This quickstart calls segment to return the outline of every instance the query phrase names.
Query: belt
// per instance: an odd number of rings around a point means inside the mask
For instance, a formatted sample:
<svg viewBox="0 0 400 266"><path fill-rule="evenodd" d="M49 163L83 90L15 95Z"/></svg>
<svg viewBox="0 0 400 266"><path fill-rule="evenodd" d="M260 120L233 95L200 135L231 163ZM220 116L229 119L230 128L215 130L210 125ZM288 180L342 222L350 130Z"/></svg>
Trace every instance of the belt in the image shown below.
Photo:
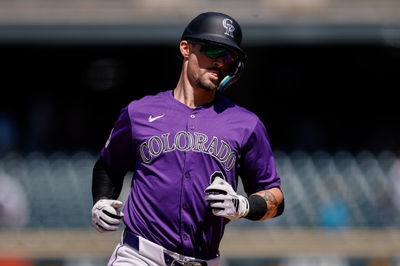
<svg viewBox="0 0 400 266"><path fill-rule="evenodd" d="M165 265L172 266L206 266L208 265L207 261L193 258L184 256L180 254L167 250L159 246L160 249L162 249L164 260ZM125 229L124 231L123 238L123 243L128 245L134 248L140 252L144 247L140 247L140 245L139 236L136 235L129 231L130 230ZM142 240L141 244L145 243ZM154 246L154 243L151 245Z"/></svg>

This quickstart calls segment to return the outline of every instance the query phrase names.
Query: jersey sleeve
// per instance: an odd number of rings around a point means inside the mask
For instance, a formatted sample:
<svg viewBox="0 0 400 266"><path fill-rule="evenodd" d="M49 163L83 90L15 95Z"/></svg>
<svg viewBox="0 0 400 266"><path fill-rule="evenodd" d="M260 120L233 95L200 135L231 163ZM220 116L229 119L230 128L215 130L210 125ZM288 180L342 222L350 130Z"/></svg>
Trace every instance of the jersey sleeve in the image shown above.
<svg viewBox="0 0 400 266"><path fill-rule="evenodd" d="M129 116L128 107L122 109L119 117L115 123L113 128L107 141L101 152L101 156L108 166L112 168L120 171L125 172L129 171L133 169L134 161L134 152L135 150L133 146L131 121Z"/></svg>
<svg viewBox="0 0 400 266"><path fill-rule="evenodd" d="M242 180L245 192L249 195L258 191L281 186L281 181L276 169L275 161L273 155L270 145L268 136L265 127L261 121L258 118L256 124L253 130L249 135L247 139L244 140L244 145L242 149L242 153L240 159L240 163L239 174Z"/></svg>

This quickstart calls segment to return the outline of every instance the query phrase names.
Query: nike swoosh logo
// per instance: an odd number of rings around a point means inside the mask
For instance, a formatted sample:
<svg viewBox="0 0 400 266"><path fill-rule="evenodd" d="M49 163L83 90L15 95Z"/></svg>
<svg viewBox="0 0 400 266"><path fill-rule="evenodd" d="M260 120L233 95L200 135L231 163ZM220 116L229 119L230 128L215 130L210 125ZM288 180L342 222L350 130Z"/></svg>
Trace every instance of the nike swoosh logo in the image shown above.
<svg viewBox="0 0 400 266"><path fill-rule="evenodd" d="M152 117L152 115L149 116L148 121L149 122L154 122L154 121L163 117L164 117L165 114L163 114L158 116Z"/></svg>

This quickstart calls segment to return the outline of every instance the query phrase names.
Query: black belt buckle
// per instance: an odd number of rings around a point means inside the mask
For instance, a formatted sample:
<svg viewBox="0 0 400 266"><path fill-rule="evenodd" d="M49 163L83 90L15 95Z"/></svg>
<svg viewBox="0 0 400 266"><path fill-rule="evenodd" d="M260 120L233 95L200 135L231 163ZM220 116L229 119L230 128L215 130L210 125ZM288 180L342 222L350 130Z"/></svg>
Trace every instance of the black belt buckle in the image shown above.
<svg viewBox="0 0 400 266"><path fill-rule="evenodd" d="M176 265L183 266L207 266L207 263L205 262L203 262L187 261L175 260L171 263L171 266L178 266Z"/></svg>
<svg viewBox="0 0 400 266"><path fill-rule="evenodd" d="M194 259L190 258L176 259L172 257L172 256L165 252L164 253L164 257L167 265L170 266L207 266L207 262L203 260Z"/></svg>
<svg viewBox="0 0 400 266"><path fill-rule="evenodd" d="M207 262L203 261L204 260L192 259L186 259L186 257L183 261L184 264L182 265L187 266L207 266Z"/></svg>

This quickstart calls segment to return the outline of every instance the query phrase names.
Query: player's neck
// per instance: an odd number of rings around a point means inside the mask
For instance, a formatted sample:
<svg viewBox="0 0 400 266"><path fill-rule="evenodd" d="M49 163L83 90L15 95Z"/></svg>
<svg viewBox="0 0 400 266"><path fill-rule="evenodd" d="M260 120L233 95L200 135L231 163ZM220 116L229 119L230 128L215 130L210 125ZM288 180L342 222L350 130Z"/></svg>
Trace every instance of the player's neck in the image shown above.
<svg viewBox="0 0 400 266"><path fill-rule="evenodd" d="M214 100L215 95L215 91L208 91L204 89L200 88L194 88L188 84L184 84L183 82L179 81L177 86L174 90L173 92L174 94L174 98L184 104L191 108L194 108L208 104Z"/></svg>

